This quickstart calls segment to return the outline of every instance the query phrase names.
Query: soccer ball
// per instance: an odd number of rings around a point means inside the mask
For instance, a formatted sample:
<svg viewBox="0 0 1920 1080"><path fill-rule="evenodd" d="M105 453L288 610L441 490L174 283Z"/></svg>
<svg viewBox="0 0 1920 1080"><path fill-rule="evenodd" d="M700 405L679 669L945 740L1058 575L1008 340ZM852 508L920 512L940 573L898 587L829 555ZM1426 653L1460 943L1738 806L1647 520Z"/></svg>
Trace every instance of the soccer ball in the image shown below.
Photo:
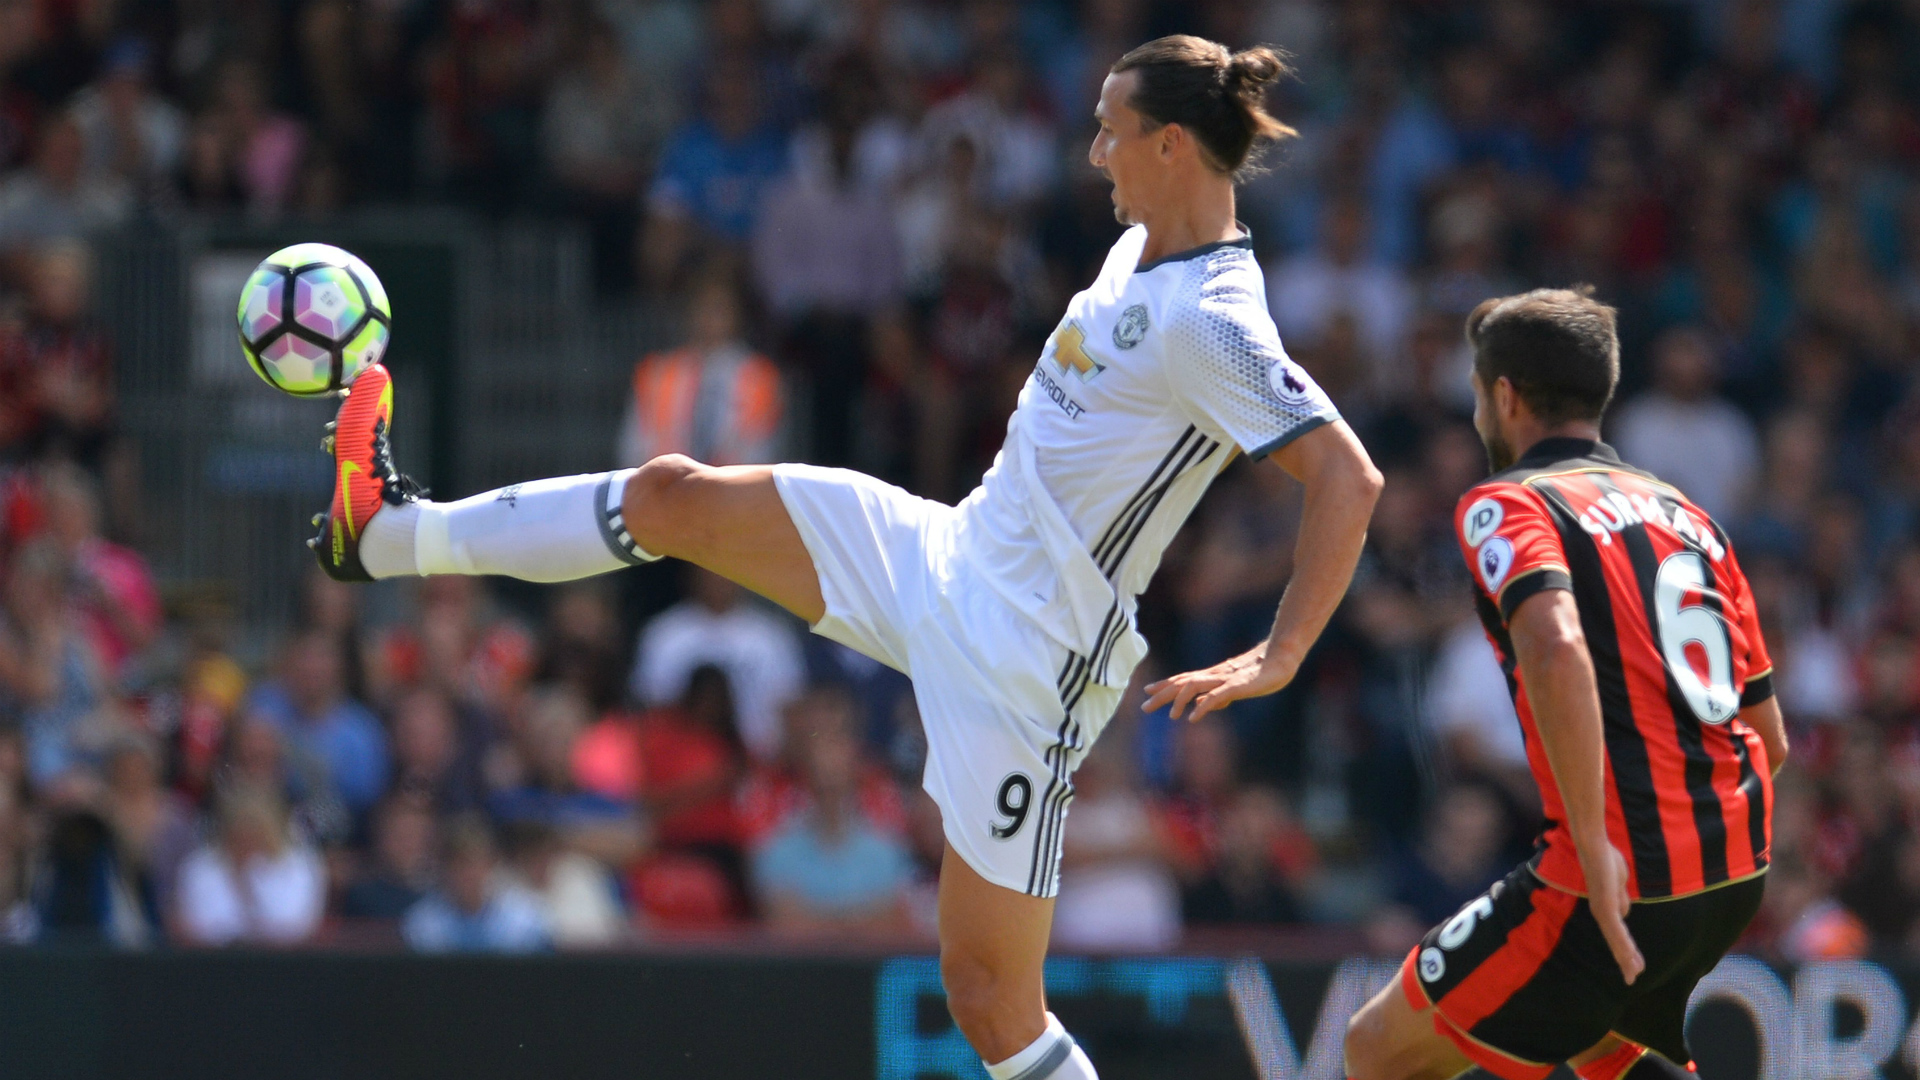
<svg viewBox="0 0 1920 1080"><path fill-rule="evenodd" d="M270 385L295 396L314 397L340 390L383 356L390 334L390 308L385 290L367 263L341 248L319 243L301 243L274 252L255 269L242 290L237 311L241 347L252 369Z"/></svg>

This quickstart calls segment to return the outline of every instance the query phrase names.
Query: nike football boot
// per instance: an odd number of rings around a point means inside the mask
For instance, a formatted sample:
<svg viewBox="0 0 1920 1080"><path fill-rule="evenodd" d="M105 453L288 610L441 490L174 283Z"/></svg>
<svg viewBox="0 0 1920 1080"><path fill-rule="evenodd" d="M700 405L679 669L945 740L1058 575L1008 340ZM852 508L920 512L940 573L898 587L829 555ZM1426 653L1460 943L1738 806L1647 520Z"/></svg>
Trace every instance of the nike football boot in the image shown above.
<svg viewBox="0 0 1920 1080"><path fill-rule="evenodd" d="M358 552L359 541L371 519L386 505L401 505L426 493L416 482L394 469L390 439L393 398L392 377L384 365L376 363L359 374L350 387L339 392L343 402L322 443L335 460L335 487L330 511L313 517L320 533L308 542L326 573L337 580L363 582L374 580L361 563Z"/></svg>

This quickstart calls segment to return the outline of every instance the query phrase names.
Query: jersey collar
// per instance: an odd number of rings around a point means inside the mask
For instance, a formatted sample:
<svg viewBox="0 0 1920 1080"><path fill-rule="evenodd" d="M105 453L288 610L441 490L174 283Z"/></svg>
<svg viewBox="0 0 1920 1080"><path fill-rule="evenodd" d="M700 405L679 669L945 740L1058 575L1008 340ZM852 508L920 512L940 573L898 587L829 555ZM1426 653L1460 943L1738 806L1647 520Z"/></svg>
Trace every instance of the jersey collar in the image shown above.
<svg viewBox="0 0 1920 1080"><path fill-rule="evenodd" d="M1140 265L1135 268L1134 273L1145 273L1166 264L1194 259L1223 249L1234 248L1252 249L1252 243L1250 233L1244 225L1236 221L1236 226L1241 230L1241 235L1234 239L1215 242L1170 254Z"/></svg>
<svg viewBox="0 0 1920 1080"><path fill-rule="evenodd" d="M1593 459L1612 465L1623 464L1617 453L1610 445L1600 441L1564 436L1556 436L1543 439L1533 445L1514 463L1517 468L1535 468L1557 462L1578 459Z"/></svg>

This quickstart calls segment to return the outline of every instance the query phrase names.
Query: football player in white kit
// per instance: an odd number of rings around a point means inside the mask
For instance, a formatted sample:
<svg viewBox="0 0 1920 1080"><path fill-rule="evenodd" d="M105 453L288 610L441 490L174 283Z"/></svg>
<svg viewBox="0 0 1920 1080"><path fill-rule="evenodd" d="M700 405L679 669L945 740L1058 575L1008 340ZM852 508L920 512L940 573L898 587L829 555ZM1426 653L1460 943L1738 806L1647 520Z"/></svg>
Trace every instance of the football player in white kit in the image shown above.
<svg viewBox="0 0 1920 1080"><path fill-rule="evenodd" d="M1147 646L1134 627L1135 604L1171 539L1213 480L1238 452L1285 470L1304 484L1304 516L1293 574L1268 641L1235 658L1149 686L1150 704L1192 716L1285 686L1346 591L1382 480L1326 395L1284 352L1265 303L1263 278L1235 212L1234 183L1260 145L1292 134L1261 108L1266 87L1286 70L1277 54L1176 35L1147 43L1116 62L1102 87L1090 160L1111 178L1117 218L1129 226L1091 286L1073 298L1021 395L1000 454L979 488L956 507L929 501L854 471L799 465L710 467L674 454L624 472L536 481L450 503L425 502L393 468L387 439L392 385L384 368L369 369L353 386L332 438L341 483L314 545L330 574L356 580L412 574L501 574L545 582L580 577L666 556L692 561L776 601L821 633L911 675L929 746L923 785L941 808L947 842L937 904L943 980L953 1016L995 1080L1093 1080L1093 1066L1046 1008L1042 975L1074 770L1113 712Z"/></svg>

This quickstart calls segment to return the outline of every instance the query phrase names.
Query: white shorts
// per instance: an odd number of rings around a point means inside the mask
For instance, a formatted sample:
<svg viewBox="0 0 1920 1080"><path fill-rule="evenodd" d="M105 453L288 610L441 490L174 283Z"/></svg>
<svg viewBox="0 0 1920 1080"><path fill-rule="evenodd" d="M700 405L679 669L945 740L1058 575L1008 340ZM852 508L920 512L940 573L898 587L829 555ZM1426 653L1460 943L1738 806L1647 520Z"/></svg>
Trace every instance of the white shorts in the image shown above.
<svg viewBox="0 0 1920 1080"><path fill-rule="evenodd" d="M942 811L946 839L972 869L995 884L1042 898L1057 892L1062 827L1073 793L1072 774L1118 704L1122 690L1091 682L1087 661L1054 641L974 576L954 545L956 510L854 471L784 463L774 468L775 485L817 569L827 614L811 629L911 676L929 749L922 785Z"/></svg>

